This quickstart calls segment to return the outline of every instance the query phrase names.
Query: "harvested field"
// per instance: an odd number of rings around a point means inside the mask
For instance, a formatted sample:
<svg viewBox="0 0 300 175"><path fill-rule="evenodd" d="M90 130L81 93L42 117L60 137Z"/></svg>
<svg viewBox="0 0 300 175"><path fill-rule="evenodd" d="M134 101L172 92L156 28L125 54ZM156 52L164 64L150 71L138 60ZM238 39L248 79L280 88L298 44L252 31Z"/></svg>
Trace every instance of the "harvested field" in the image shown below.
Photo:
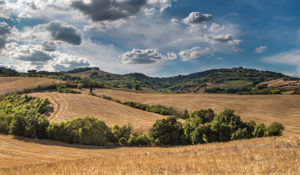
<svg viewBox="0 0 300 175"><path fill-rule="evenodd" d="M6 174L10 175L21 174L31 175L36 174L67 174L83 174L96 175L107 174L111 175L128 174L136 175L169 174L286 174L295 175L300 173L300 137L275 137L256 139L229 142L225 143L215 143L203 145L161 148L157 147L147 147L117 148L105 149L100 147L96 147L64 144L59 142L21 138L13 139L13 137L0 135L0 174Z"/></svg>
<svg viewBox="0 0 300 175"><path fill-rule="evenodd" d="M16 92L21 91L24 89L33 88L39 86L37 85L42 85L42 86L54 84L61 82L60 80L49 79L45 78L21 77L0 77L0 95L4 95L4 94Z"/></svg>
<svg viewBox="0 0 300 175"><path fill-rule="evenodd" d="M218 94L169 94L147 93L140 93L103 89L97 89L94 93L103 94L124 101L133 101L152 105L153 104L159 104L168 106L172 106L180 110L188 109L190 111L207 108L211 108L217 113L221 111L225 108L229 108L235 110L238 115L240 115L243 120L253 120L257 122L262 122L269 124L275 121L282 123L285 127L285 132L300 134L300 95L240 95Z"/></svg>
<svg viewBox="0 0 300 175"><path fill-rule="evenodd" d="M70 120L74 118L87 116L94 117L104 121L106 124L111 126L115 124L122 125L129 123L133 125L135 131L144 131L149 129L153 125L156 120L161 119L166 117L161 115L160 115L143 111L126 106L112 101L107 100L97 97L85 94L67 94L55 92L44 92L42 93L34 93L29 95L45 98L48 98L52 104L50 105L50 109L47 114L50 121L57 122Z"/></svg>

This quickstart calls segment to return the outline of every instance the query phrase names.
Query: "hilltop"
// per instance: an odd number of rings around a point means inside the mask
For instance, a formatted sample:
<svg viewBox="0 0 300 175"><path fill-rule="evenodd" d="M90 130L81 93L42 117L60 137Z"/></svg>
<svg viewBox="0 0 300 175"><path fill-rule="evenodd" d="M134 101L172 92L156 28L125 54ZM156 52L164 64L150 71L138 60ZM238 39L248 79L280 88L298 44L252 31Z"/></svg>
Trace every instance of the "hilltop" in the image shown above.
<svg viewBox="0 0 300 175"><path fill-rule="evenodd" d="M121 75L119 74L115 74L103 71L96 67L88 67L86 68L80 68L64 72L51 72L30 70L26 73L19 73L10 69L0 68L0 76L11 76L38 77L51 78L74 82L85 81L93 81L98 83L102 87L137 90L171 93L197 93L201 92L210 93L246 94L260 94L283 93L299 93L300 79L279 73L268 71L262 71L254 69L249 69L241 67L235 68L214 69L187 75L180 75L172 77L163 78L157 77L150 77L140 73L133 73Z"/></svg>

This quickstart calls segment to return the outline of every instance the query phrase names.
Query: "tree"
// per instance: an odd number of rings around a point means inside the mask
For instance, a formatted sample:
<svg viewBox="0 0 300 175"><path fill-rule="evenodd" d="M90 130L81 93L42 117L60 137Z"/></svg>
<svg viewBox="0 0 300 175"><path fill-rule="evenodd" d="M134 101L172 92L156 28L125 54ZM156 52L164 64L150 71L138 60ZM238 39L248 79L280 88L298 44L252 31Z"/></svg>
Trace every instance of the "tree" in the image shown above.
<svg viewBox="0 0 300 175"><path fill-rule="evenodd" d="M265 136L266 128L265 124L261 123L261 124L255 126L253 133L252 132L253 137L261 137Z"/></svg>
<svg viewBox="0 0 300 175"><path fill-rule="evenodd" d="M181 123L177 121L176 117L168 117L170 118L159 120L157 120L150 130L149 135L154 138L153 139L155 145L180 145L185 143L184 131Z"/></svg>
<svg viewBox="0 0 300 175"><path fill-rule="evenodd" d="M281 136L282 134L283 129L284 131L284 126L281 124L277 122L275 122L271 124L267 129L267 135L270 136Z"/></svg>

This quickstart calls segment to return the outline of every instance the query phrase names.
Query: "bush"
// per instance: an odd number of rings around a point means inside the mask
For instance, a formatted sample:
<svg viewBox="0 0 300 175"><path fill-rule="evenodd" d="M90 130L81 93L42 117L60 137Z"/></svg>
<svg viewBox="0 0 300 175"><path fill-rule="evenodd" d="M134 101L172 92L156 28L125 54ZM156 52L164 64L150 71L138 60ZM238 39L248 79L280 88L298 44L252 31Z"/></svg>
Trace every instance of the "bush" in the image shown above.
<svg viewBox="0 0 300 175"><path fill-rule="evenodd" d="M271 90L271 94L281 94L281 91L277 89L273 89L275 90Z"/></svg>
<svg viewBox="0 0 300 175"><path fill-rule="evenodd" d="M50 139L66 142L71 143L78 143L82 144L91 145L103 146L109 144L112 140L113 142L113 136L110 129L107 126L104 122L99 120L95 118L86 117L84 118L77 118L66 122L62 122L58 124L50 124L50 125L47 129L48 135Z"/></svg>
<svg viewBox="0 0 300 175"><path fill-rule="evenodd" d="M115 139L115 143L121 145L127 145L128 141L129 140L132 128L132 126L130 125L125 125L121 127L117 126L119 125L114 125L112 128L112 133Z"/></svg>
<svg viewBox="0 0 300 175"><path fill-rule="evenodd" d="M261 123L263 124L256 125L252 134L254 138L255 137L262 137L266 136L265 131L266 133L266 128L265 124Z"/></svg>
<svg viewBox="0 0 300 175"><path fill-rule="evenodd" d="M179 121L178 123L176 117L168 117L170 118L159 120L157 120L151 129L149 133L151 137L153 137L154 144L157 145L178 145L185 144L184 129L183 131L182 125Z"/></svg>
<svg viewBox="0 0 300 175"><path fill-rule="evenodd" d="M267 135L270 136L281 136L282 134L283 129L284 131L284 126L281 124L277 122L275 122L271 124L267 129Z"/></svg>

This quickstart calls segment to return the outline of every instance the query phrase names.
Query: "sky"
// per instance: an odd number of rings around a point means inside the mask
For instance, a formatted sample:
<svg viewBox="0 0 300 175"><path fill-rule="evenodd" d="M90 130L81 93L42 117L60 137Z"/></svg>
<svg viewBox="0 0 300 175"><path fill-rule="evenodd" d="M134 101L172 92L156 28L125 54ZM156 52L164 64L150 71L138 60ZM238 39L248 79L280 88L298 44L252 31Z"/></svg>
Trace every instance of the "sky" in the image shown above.
<svg viewBox="0 0 300 175"><path fill-rule="evenodd" d="M163 77L168 76L183 75L206 70L220 68L242 67L279 72L289 75L300 77L300 0L196 0L0 0L0 67L7 67L23 72L33 69L51 71L65 71L80 67L98 66L103 71L121 74L139 72L151 76Z"/></svg>

